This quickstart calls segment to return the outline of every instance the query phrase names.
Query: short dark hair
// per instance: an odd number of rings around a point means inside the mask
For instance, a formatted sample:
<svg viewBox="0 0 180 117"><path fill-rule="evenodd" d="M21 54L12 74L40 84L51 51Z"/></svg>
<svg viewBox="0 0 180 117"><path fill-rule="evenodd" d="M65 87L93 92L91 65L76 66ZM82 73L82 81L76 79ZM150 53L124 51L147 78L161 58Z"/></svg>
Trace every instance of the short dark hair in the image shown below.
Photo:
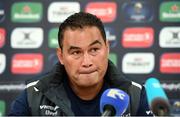
<svg viewBox="0 0 180 117"><path fill-rule="evenodd" d="M64 22L60 24L58 34L58 42L61 49L63 45L62 44L65 30L67 30L69 28L73 30L80 28L81 29L87 26L94 26L98 28L102 36L104 41L106 42L106 36L103 24L101 20L97 17L96 16L89 13L82 12L76 13L68 17Z"/></svg>

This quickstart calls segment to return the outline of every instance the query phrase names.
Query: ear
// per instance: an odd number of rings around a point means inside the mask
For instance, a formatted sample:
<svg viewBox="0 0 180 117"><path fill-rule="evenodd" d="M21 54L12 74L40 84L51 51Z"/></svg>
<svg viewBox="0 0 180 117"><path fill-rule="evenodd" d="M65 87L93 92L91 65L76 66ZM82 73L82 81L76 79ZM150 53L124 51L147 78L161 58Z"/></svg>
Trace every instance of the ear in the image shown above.
<svg viewBox="0 0 180 117"><path fill-rule="evenodd" d="M64 64L63 60L63 56L62 49L61 48L57 48L56 51L56 53L61 64L63 65Z"/></svg>

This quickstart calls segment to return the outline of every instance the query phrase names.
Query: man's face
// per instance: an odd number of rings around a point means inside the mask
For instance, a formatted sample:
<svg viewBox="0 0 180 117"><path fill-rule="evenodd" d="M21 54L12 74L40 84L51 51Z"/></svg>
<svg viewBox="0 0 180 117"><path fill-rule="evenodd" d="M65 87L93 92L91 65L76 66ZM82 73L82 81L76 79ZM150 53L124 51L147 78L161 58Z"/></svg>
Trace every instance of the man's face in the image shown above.
<svg viewBox="0 0 180 117"><path fill-rule="evenodd" d="M103 78L107 69L108 64L108 60L109 48L108 42L105 43L99 30L97 27L85 27L82 29L78 29L74 30L68 29L64 32L64 37L62 45L63 45L63 49L58 48L57 53L58 57L60 61L64 66L69 77L70 83L76 86L81 87L89 87L97 85L103 82Z"/></svg>

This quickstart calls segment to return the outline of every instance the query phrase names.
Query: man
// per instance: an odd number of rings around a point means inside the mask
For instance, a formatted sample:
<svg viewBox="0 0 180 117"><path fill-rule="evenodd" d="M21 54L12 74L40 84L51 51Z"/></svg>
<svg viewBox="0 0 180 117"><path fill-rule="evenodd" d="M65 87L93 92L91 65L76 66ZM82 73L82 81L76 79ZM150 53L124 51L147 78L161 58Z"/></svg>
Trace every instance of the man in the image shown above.
<svg viewBox="0 0 180 117"><path fill-rule="evenodd" d="M99 107L100 98L103 92L104 91L109 88L118 88L128 93L130 97L130 102L128 108L124 114L125 115L148 115L149 111L146 95L144 88L140 85L136 83L130 81L122 77L118 72L115 66L108 60L109 48L108 41L107 41L103 25L99 18L91 14L87 13L80 12L73 15L67 18L59 27L58 40L60 48L57 49L57 55L60 62L55 67L52 71L45 75L44 75L38 80L27 84L27 88L25 90L13 103L9 115L48 115L73 116L71 115L80 116L99 116L101 115Z"/></svg>

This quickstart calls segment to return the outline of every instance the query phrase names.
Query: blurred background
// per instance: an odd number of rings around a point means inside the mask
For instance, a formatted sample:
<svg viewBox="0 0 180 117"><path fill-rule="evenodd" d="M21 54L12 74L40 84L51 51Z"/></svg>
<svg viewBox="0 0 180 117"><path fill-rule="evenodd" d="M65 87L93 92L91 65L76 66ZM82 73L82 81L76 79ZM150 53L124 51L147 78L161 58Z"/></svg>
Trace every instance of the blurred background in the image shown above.
<svg viewBox="0 0 180 117"><path fill-rule="evenodd" d="M56 52L56 48L58 47L57 36L59 24L65 20L70 15L76 12L83 11L94 14L100 18L103 22L105 27L107 38L110 44L110 55L109 57L118 68L121 73L126 75L130 79L142 84L150 77L154 77L160 80L162 86L166 92L170 102L172 110L172 115L180 115L180 0L90 0L92 1L84 0L7 0L0 0L0 116L7 115L12 101L25 87L25 82L30 79L34 78L50 70L57 61Z"/></svg>

